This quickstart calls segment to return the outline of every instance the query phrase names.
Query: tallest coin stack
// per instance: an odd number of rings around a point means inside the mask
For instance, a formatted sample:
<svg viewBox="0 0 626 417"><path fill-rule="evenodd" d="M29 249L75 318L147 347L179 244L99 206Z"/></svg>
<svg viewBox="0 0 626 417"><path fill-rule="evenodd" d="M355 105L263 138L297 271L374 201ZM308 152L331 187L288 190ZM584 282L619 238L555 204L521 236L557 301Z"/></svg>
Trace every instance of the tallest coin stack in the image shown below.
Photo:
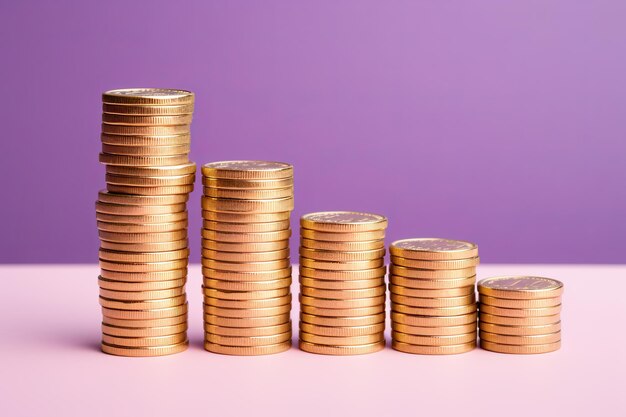
<svg viewBox="0 0 626 417"><path fill-rule="evenodd" d="M99 279L100 295L103 316L102 329L102 350L107 353L124 356L157 356L181 352L187 348L187 305L185 289L189 251L188 247L186 203L195 179L195 164L188 160L190 144L190 126L194 104L194 94L187 91L163 89L124 89L105 92L103 96L102 152L99 159L106 167L106 190L101 191L96 205L97 224L101 245L99 253L101 272Z"/></svg>

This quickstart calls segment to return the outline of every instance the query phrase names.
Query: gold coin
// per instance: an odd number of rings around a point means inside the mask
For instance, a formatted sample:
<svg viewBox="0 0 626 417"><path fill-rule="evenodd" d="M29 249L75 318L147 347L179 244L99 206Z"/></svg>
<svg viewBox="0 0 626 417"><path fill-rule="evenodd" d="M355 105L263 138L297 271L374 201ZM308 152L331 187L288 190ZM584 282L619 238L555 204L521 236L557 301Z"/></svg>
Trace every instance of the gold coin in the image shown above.
<svg viewBox="0 0 626 417"><path fill-rule="evenodd" d="M239 309L253 309L275 307L291 304L292 298L291 293L283 296L273 298L263 299L239 300L226 300L205 296L204 301L205 305L208 305L222 308Z"/></svg>
<svg viewBox="0 0 626 417"><path fill-rule="evenodd" d="M395 350L406 353L415 354L435 355L458 354L469 352L477 346L475 341L463 344L443 346L425 346L408 344L393 340L392 343L392 348Z"/></svg>
<svg viewBox="0 0 626 417"><path fill-rule="evenodd" d="M472 324L475 328L477 319L477 313L474 312L467 314L452 316L431 316L409 315L392 311L391 316L392 323L404 324L409 326L428 327L434 327L457 326Z"/></svg>
<svg viewBox="0 0 626 417"><path fill-rule="evenodd" d="M280 306L264 308L248 309L241 309L223 308L212 306L204 305L203 308L205 314L214 315L221 317L236 318L251 318L275 316L291 313L291 304L286 304Z"/></svg>
<svg viewBox="0 0 626 417"><path fill-rule="evenodd" d="M525 309L528 308L538 308L553 307L561 304L561 297L534 299L508 299L492 297L484 295L480 295L480 304L489 305L497 307Z"/></svg>
<svg viewBox="0 0 626 417"><path fill-rule="evenodd" d="M175 260L159 262L131 263L125 263L101 260L99 262L101 268L109 271L126 272L148 272L165 271L181 269L186 267L188 263L188 258Z"/></svg>
<svg viewBox="0 0 626 417"><path fill-rule="evenodd" d="M128 263L143 263L171 261L175 260L188 258L189 254L189 248L180 250L165 252L141 253L135 253L119 252L103 250L99 250L99 258L103 260L110 261Z"/></svg>
<svg viewBox="0 0 626 417"><path fill-rule="evenodd" d="M376 334L380 334L382 339L382 332L384 332L385 326L384 322L375 324L362 326L340 327L323 326L311 324L301 321L299 327L301 332L303 332L314 335L333 337L349 337L371 335Z"/></svg>
<svg viewBox="0 0 626 417"><path fill-rule="evenodd" d="M220 354L240 356L254 356L274 354L280 353L289 350L291 347L291 340L285 342L272 345L247 347L225 346L213 343L205 342L204 346L207 351Z"/></svg>
<svg viewBox="0 0 626 417"><path fill-rule="evenodd" d="M479 257L457 260L436 260L438 261L409 259L391 255L391 261L394 265L401 266L408 268L417 268L435 270L455 270L476 267L479 263Z"/></svg>
<svg viewBox="0 0 626 417"><path fill-rule="evenodd" d="M169 166L183 164L189 161L187 154L170 156L139 156L119 155L100 153L99 156L99 161L104 164L124 166L143 167L148 167L156 165L160 165Z"/></svg>
<svg viewBox="0 0 626 417"><path fill-rule="evenodd" d="M381 296L357 299L341 299L339 300L323 299L305 296L299 294L299 302L303 305L327 309L338 309L361 308L372 307L384 304L385 302L385 295Z"/></svg>
<svg viewBox="0 0 626 417"><path fill-rule="evenodd" d="M311 288L304 286L300 288L301 295L317 298L337 300L356 299L360 299L381 296L385 296L385 287L382 285L371 288L356 290L328 290Z"/></svg>
<svg viewBox="0 0 626 417"><path fill-rule="evenodd" d="M353 252L339 251L328 251L318 250L302 247L299 249L300 256L310 259L321 261L339 262L366 261L383 258L385 254L385 248L366 251L357 251Z"/></svg>
<svg viewBox="0 0 626 417"><path fill-rule="evenodd" d="M136 156L170 156L188 154L190 151L190 145L188 144L165 146L124 146L118 145L102 144L102 152L106 154Z"/></svg>
<svg viewBox="0 0 626 417"><path fill-rule="evenodd" d="M344 337L336 336L321 336L300 331L299 337L301 341L316 344L330 346L357 346L376 343L384 340L384 336L381 332L374 334L355 336L348 336Z"/></svg>
<svg viewBox="0 0 626 417"><path fill-rule="evenodd" d="M350 290L361 290L373 288L385 285L384 277L362 280L343 281L327 280L322 280L300 276L299 281L301 285L301 288L313 288L323 290L335 290L339 291Z"/></svg>
<svg viewBox="0 0 626 417"><path fill-rule="evenodd" d="M222 317L206 314L204 316L205 326L217 326L229 329L240 328L244 330L247 329L270 327L282 325L288 323L291 329L290 313L280 314L281 315L263 317L243 318L238 318Z"/></svg>
<svg viewBox="0 0 626 417"><path fill-rule="evenodd" d="M204 186L203 193L206 196L214 198L219 198L243 200L258 200L279 199L293 197L294 192L293 187L278 189L246 190L248 189L225 189L209 187Z"/></svg>
<svg viewBox="0 0 626 417"><path fill-rule="evenodd" d="M258 262L224 262L206 258L202 258L201 264L205 267L220 271L247 272L274 271L290 267L290 259L283 259L270 261Z"/></svg>
<svg viewBox="0 0 626 417"><path fill-rule="evenodd" d="M238 272L228 271L222 271L214 270L209 268L203 267L202 270L203 277L227 281L237 281L241 282L252 281L271 281L283 278L291 277L292 271L291 267L273 271Z"/></svg>
<svg viewBox="0 0 626 417"><path fill-rule="evenodd" d="M272 290L290 287L292 282L291 276L280 279L261 281L250 281L246 282L238 281L225 281L207 278L203 278L203 285L208 288L225 291L261 291Z"/></svg>
<svg viewBox="0 0 626 417"><path fill-rule="evenodd" d="M450 270L429 270L412 268L408 268L392 264L390 264L390 274L408 278L421 279L421 280L432 279L438 280L441 279L460 279L476 276L476 268L474 267Z"/></svg>
<svg viewBox="0 0 626 417"><path fill-rule="evenodd" d="M106 241L118 243L150 243L165 242L178 241L187 238L187 230L185 229L167 232L157 233L124 233L104 231L98 231L98 234L101 241Z"/></svg>
<svg viewBox="0 0 626 417"><path fill-rule="evenodd" d="M113 271L102 269L101 271L100 278L122 282L147 282L166 281L178 279L186 279L187 275L187 267L175 270L160 271L135 273Z"/></svg>
<svg viewBox="0 0 626 417"><path fill-rule="evenodd" d="M291 320L288 322L276 325L261 327L223 327L205 323L204 325L204 329L206 333L222 336L233 337L248 337L271 336L289 332L290 334L292 330Z"/></svg>
<svg viewBox="0 0 626 417"><path fill-rule="evenodd" d="M283 333L266 336L253 336L241 337L225 336L209 333L205 334L205 342L229 346L243 346L247 347L256 346L263 346L276 344L291 341L292 334L291 330Z"/></svg>
<svg viewBox="0 0 626 417"><path fill-rule="evenodd" d="M306 305L301 305L299 310L303 313L316 316L331 317L349 317L370 316L385 312L385 304L378 304L380 305L358 308L323 308Z"/></svg>
<svg viewBox="0 0 626 417"><path fill-rule="evenodd" d="M188 221L186 219L181 221L168 223L142 224L120 223L112 223L100 221L97 221L97 226L99 231L104 231L120 233L158 233L175 231L187 228Z"/></svg>
<svg viewBox="0 0 626 417"><path fill-rule="evenodd" d="M99 193L99 202L114 204L134 206L147 206L164 205L162 206L184 204L188 199L187 195L150 196L143 196L112 193L106 190L101 190Z"/></svg>
<svg viewBox="0 0 626 417"><path fill-rule="evenodd" d="M259 291L223 291L210 288L203 288L203 294L206 296L223 300L257 300L270 299L289 295L290 291L290 287L276 289Z"/></svg>
<svg viewBox="0 0 626 417"><path fill-rule="evenodd" d="M453 326L427 327L421 326L412 326L394 322L392 320L392 328L394 331L406 334L420 336L445 336L462 335L472 333L476 333L477 329L476 322L468 324Z"/></svg>
<svg viewBox="0 0 626 417"><path fill-rule="evenodd" d="M375 325L384 325L386 316L384 312L367 316L347 317L330 317L318 316L300 312L300 318L301 322L300 326L302 329L302 324L309 324L319 326L339 328L344 328L359 327Z"/></svg>
<svg viewBox="0 0 626 417"><path fill-rule="evenodd" d="M157 291L183 287L186 283L186 278L162 281L144 282L122 282L114 280L110 280L99 277L98 282L99 287L106 290L117 291L139 292L146 291Z"/></svg>
<svg viewBox="0 0 626 417"><path fill-rule="evenodd" d="M223 161L208 163L202 166L202 172L204 176L213 178L230 179L276 179L289 178L293 176L293 166L289 164L281 162L265 161L243 161Z"/></svg>
<svg viewBox="0 0 626 417"><path fill-rule="evenodd" d="M480 304L480 308L481 313L507 317L513 317L524 318L528 317L551 316L560 314L561 310L561 304L551 307L541 308L517 309L496 307L484 304Z"/></svg>
<svg viewBox="0 0 626 417"><path fill-rule="evenodd" d="M293 187L294 182L292 177L285 178L281 179L257 180L233 179L228 179L214 178L203 176L202 182L204 186L222 189L232 189L236 190L240 189L249 190L266 190L281 189L289 187Z"/></svg>
<svg viewBox="0 0 626 417"><path fill-rule="evenodd" d="M178 214L179 213L186 213L186 204L182 203L181 204L148 206L129 205L105 203L97 201L96 204L96 212L101 215L104 214L110 216L126 216L130 217L155 216Z"/></svg>
<svg viewBox="0 0 626 417"><path fill-rule="evenodd" d="M463 344L472 342L475 342L477 337L476 328L474 331L470 333L459 335L428 336L423 336L400 333L396 331L392 331L392 337L394 341L422 346L446 346Z"/></svg>
<svg viewBox="0 0 626 417"><path fill-rule="evenodd" d="M480 321L479 326L480 330L491 333L495 333L503 335L520 336L526 336L546 334L558 332L561 330L561 323L559 320L558 322L544 325L528 326L518 326L498 325Z"/></svg>
<svg viewBox="0 0 626 417"><path fill-rule="evenodd" d="M182 212L153 215L122 215L116 214L96 213L96 220L111 223L140 224L170 223L172 222L185 221L188 219L188 215L187 211L180 211Z"/></svg>
<svg viewBox="0 0 626 417"><path fill-rule="evenodd" d="M151 126L134 126L122 125L104 124L101 125L101 130L102 134L111 135L143 136L165 136L188 135L190 134L190 125Z"/></svg>
<svg viewBox="0 0 626 417"><path fill-rule="evenodd" d="M285 249L267 252L254 252L242 253L218 251L206 249L202 249L202 257L225 262L255 262L274 261L282 259L289 258L290 253L289 249Z"/></svg>
<svg viewBox="0 0 626 417"><path fill-rule="evenodd" d="M175 326L183 324L186 325L188 320L187 313L180 316L152 319L138 319L132 320L124 319L120 319L103 316L102 324L108 326L113 326L134 329L144 329L154 327L160 327Z"/></svg>
<svg viewBox="0 0 626 417"><path fill-rule="evenodd" d="M130 88L128 89L119 89L106 91L102 95L102 99L103 103L131 105L177 105L192 104L194 101L194 93L184 90L153 88Z"/></svg>
<svg viewBox="0 0 626 417"><path fill-rule="evenodd" d="M478 284L478 290L480 294L493 297L512 299L523 299L554 298L562 296L564 286L562 282L549 278L530 276L502 276L500 277L494 277L481 280Z"/></svg>
<svg viewBox="0 0 626 417"><path fill-rule="evenodd" d="M120 243L104 241L101 241L101 249L106 250L125 252L159 252L174 251L187 248L188 246L188 239L181 239L179 240L163 242L145 243Z"/></svg>
<svg viewBox="0 0 626 417"><path fill-rule="evenodd" d="M206 229L202 229L202 238L221 242L232 243L251 243L270 242L288 240L291 235L291 231L290 229L273 232L247 233L235 233L219 232Z"/></svg>
<svg viewBox="0 0 626 417"><path fill-rule="evenodd" d="M440 290L460 288L472 286L476 283L476 276L471 276L466 278L452 279L439 279L435 280L429 279L422 279L408 278L390 274L389 277L390 283L399 286L420 290Z"/></svg>
<svg viewBox="0 0 626 417"><path fill-rule="evenodd" d="M220 242L208 239L202 239L201 243L203 249L215 250L223 252L238 253L268 252L287 249L289 248L289 240L276 241L270 242L240 242L236 243L224 242Z"/></svg>
<svg viewBox="0 0 626 417"><path fill-rule="evenodd" d="M310 353L328 355L342 356L347 355L356 355L373 353L382 350L385 346L385 340L370 344L357 346L335 346L319 345L299 340L299 348L303 351Z"/></svg>
<svg viewBox="0 0 626 417"><path fill-rule="evenodd" d="M170 146L190 144L191 138L189 133L165 136L146 136L144 135L140 136L118 135L101 133L101 143L104 144L122 146Z"/></svg>
<svg viewBox="0 0 626 417"><path fill-rule="evenodd" d="M136 300L116 300L100 297L99 298L100 305L104 308L122 310L132 310L136 311L141 310L156 310L179 306L186 303L186 296L184 293L183 295L164 299L134 301Z"/></svg>
<svg viewBox="0 0 626 417"><path fill-rule="evenodd" d="M391 307L392 311L405 314L412 315L435 316L455 316L469 314L476 311L476 304L467 305L452 307L435 308L429 307L415 307L399 304L392 302Z"/></svg>
<svg viewBox="0 0 626 417"><path fill-rule="evenodd" d="M300 272L300 276L310 278L342 281L363 280L384 277L386 270L384 266L372 269L353 271L342 271L322 270L300 266L299 270Z"/></svg>
<svg viewBox="0 0 626 417"><path fill-rule="evenodd" d="M388 222L386 217L380 215L360 212L340 211L329 211L327 212L319 212L306 214L301 217L300 224L302 228L312 230L334 232L366 232L386 229Z"/></svg>
<svg viewBox="0 0 626 417"><path fill-rule="evenodd" d="M204 220L213 221L221 223L272 223L276 222L289 221L291 212L287 211L270 213L239 213L219 212L207 210L202 210L202 217Z"/></svg>
<svg viewBox="0 0 626 417"><path fill-rule="evenodd" d="M503 335L487 332L481 329L480 334L480 339L489 342L511 345L539 345L553 343L557 342L561 340L561 332L559 331L547 334L531 335Z"/></svg>
<svg viewBox="0 0 626 417"><path fill-rule="evenodd" d="M405 287L393 284L389 284L389 289L390 293L409 297L430 298L456 297L474 294L475 289L473 285L461 287L442 289L418 289Z"/></svg>
<svg viewBox="0 0 626 417"><path fill-rule="evenodd" d="M310 239L322 241L337 242L357 242L370 241L379 239L382 240L385 236L385 230L379 230L363 232L345 232L341 233L329 232L324 232L301 228L300 233L301 237L305 239Z"/></svg>
<svg viewBox="0 0 626 417"><path fill-rule="evenodd" d="M480 311L479 317L481 323L488 323L507 326L539 326L557 323L560 322L560 314L556 314L549 316L525 317L506 317L488 314Z"/></svg>
<svg viewBox="0 0 626 417"><path fill-rule="evenodd" d="M128 176L112 174L106 174L105 181L109 184L130 186L151 187L169 187L194 184L195 174L190 174L178 176L154 177L148 177Z"/></svg>
<svg viewBox="0 0 626 417"><path fill-rule="evenodd" d="M258 200L241 200L216 198L203 196L201 202L203 210L207 210L221 212L248 213L269 213L291 211L294 207L294 201L293 197L276 199Z"/></svg>
<svg viewBox="0 0 626 417"><path fill-rule="evenodd" d="M118 166L110 165L106 166L106 173L108 174L132 176L145 177L158 177L179 176L195 174L196 170L196 164L193 162L186 162L180 165L168 166L134 167Z"/></svg>
<svg viewBox="0 0 626 417"><path fill-rule="evenodd" d="M114 319L137 320L162 319L186 315L188 310L188 303L172 307L157 309L136 311L102 307L102 315L108 318ZM102 320L108 323L110 322L104 319Z"/></svg>
<svg viewBox="0 0 626 417"><path fill-rule="evenodd" d="M412 238L394 241L390 246L390 251L391 255L408 259L429 260L459 260L478 257L478 246L473 243L465 241L437 238Z"/></svg>
<svg viewBox="0 0 626 417"><path fill-rule="evenodd" d="M466 306L471 304L475 306L476 300L474 294L454 297L434 298L424 298L410 297L391 293L390 298L392 302L409 306L420 307L424 308L429 307L438 308L453 307Z"/></svg>
<svg viewBox="0 0 626 417"><path fill-rule="evenodd" d="M111 184L107 184L107 190L114 193L118 193L150 196L153 195L169 195L188 194L192 192L195 186L191 185L186 185L166 187L156 187L128 186Z"/></svg>
<svg viewBox="0 0 626 417"><path fill-rule="evenodd" d="M168 346L146 347L121 347L102 343L101 348L104 353L118 356L137 357L149 357L169 355L185 351L188 347L189 343L187 340L182 343Z"/></svg>
<svg viewBox="0 0 626 417"><path fill-rule="evenodd" d="M188 327L186 322L180 324L168 326L144 328L136 328L113 326L102 323L102 333L111 336L122 337L139 338L152 337L167 336L182 333L187 331Z"/></svg>
<svg viewBox="0 0 626 417"><path fill-rule="evenodd" d="M104 289L100 288L99 293L100 297L108 299L122 301L126 300L131 301L135 301L156 300L180 296L185 294L185 287L179 287L177 288L167 289L163 290L143 291L127 292L129 291L119 291Z"/></svg>
<svg viewBox="0 0 626 417"><path fill-rule="evenodd" d="M560 341L552 343L540 345L511 345L494 343L483 340L481 340L480 345L482 349L498 353L517 354L537 354L553 352L560 349L561 345Z"/></svg>
<svg viewBox="0 0 626 417"><path fill-rule="evenodd" d="M115 104L103 103L103 113L113 114L128 115L153 116L175 115L192 114L194 109L194 104L170 105L171 106L152 105L133 105Z"/></svg>
<svg viewBox="0 0 626 417"><path fill-rule="evenodd" d="M207 220L203 220L203 228L214 231L232 233L248 233L271 232L282 231L290 228L290 224L289 220L275 222L259 223L226 223Z"/></svg>
<svg viewBox="0 0 626 417"><path fill-rule="evenodd" d="M102 118L102 122L111 125L140 126L162 126L183 125L187 125L191 124L193 118L192 114L174 115L135 115L115 114L103 113Z"/></svg>
<svg viewBox="0 0 626 417"><path fill-rule="evenodd" d="M309 268L333 271L355 271L368 270L376 268L384 267L384 259L382 258L372 260L360 261L340 262L320 261L307 258L300 256L300 265L304 268Z"/></svg>
<svg viewBox="0 0 626 417"><path fill-rule="evenodd" d="M311 239L301 238L300 243L301 247L317 250L341 252L346 252L367 251L371 250L384 249L384 240L380 239L360 242L340 242L320 241Z"/></svg>

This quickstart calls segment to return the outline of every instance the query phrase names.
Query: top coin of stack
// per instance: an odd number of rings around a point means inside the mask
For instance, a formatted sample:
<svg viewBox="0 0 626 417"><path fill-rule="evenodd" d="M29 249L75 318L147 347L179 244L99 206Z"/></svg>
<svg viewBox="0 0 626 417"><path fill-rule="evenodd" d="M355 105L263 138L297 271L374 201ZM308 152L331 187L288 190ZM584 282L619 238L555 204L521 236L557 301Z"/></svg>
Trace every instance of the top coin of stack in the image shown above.
<svg viewBox="0 0 626 417"><path fill-rule="evenodd" d="M391 262L390 267L390 288L392 308L392 347L399 351L416 354L455 354L469 351L476 347L476 304L474 287L478 262L478 247L473 243L463 241L434 238L415 238L396 241L390 245Z"/></svg>
<svg viewBox="0 0 626 417"><path fill-rule="evenodd" d="M532 354L552 352L559 349L561 345L561 301L563 290L563 283L559 281L549 278L530 276L504 276L484 279L478 283L480 318L479 323L481 348L495 352L518 354Z"/></svg>
<svg viewBox="0 0 626 417"><path fill-rule="evenodd" d="M187 306L185 288L188 261L187 220L186 202L193 187L195 175L195 164L189 162L190 126L193 110L194 94L187 91L162 89L124 89L105 92L103 96L102 152L99 160L106 165L107 190L100 192L96 207L97 222L101 244L99 253L101 270L99 281L103 320L102 329L103 333L102 348L104 352L124 356L156 356L184 351L187 346Z"/></svg>
<svg viewBox="0 0 626 417"><path fill-rule="evenodd" d="M290 319L291 303L291 273L289 239L291 235L290 214L293 209L293 167L287 163L260 161L226 161L205 164L202 168L204 191L202 202L203 218L202 241L205 347L210 352L235 355L261 355L283 352L291 347L292 328Z"/></svg>
<svg viewBox="0 0 626 417"><path fill-rule="evenodd" d="M367 213L338 211L313 213L301 217L300 266L300 349L312 353L334 355L348 355L372 353L384 348L385 309L384 258L385 253L384 240L387 219L382 216Z"/></svg>

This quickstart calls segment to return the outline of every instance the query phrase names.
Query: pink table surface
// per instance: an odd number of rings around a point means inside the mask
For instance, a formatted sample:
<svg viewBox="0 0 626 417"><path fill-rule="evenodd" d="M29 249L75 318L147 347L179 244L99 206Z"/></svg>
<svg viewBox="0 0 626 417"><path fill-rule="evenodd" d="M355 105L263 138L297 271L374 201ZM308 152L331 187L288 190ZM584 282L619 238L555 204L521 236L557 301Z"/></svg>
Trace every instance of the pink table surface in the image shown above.
<svg viewBox="0 0 626 417"><path fill-rule="evenodd" d="M479 267L479 277L503 274L537 274L554 277L565 282L562 350L550 354L529 356L496 354L478 349L466 354L451 356L422 356L399 353L388 347L382 352L363 356L343 357L321 356L301 352L295 347L286 353L262 357L233 357L207 353L202 347L200 272L196 265L191 268L188 288L190 308L190 349L184 353L160 358L125 358L106 355L99 351L100 311L97 300L97 265L60 266L0 266L2 289L0 293L0 416L152 416L297 416L475 415L479 409L481 416L571 416L575 415L626 416L626 266L488 265ZM295 301L292 316L297 336L298 305ZM295 283L293 293L299 293Z"/></svg>

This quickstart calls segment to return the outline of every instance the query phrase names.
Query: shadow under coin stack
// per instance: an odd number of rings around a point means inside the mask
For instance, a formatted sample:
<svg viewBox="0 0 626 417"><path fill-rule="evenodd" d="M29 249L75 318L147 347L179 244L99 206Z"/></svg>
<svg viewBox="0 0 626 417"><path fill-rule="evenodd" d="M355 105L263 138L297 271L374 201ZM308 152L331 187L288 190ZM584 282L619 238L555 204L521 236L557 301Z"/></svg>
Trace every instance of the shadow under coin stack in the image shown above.
<svg viewBox="0 0 626 417"><path fill-rule="evenodd" d="M181 352L187 348L187 303L185 289L189 251L187 237L187 219L186 203L193 188L196 166L188 160L190 141L190 126L194 103L194 94L186 91L161 89L126 89L104 92L103 97L102 152L99 160L106 165L107 190L100 192L96 207L97 224L101 245L99 253L101 272L99 279L100 295L103 316L102 331L102 351L111 354L125 356L158 356Z"/></svg>
<svg viewBox="0 0 626 417"><path fill-rule="evenodd" d="M290 216L294 206L293 189L293 167L287 163L259 161L224 161L205 164L202 168L204 191L202 199L203 220L202 239L202 252L204 308L205 350L216 353L234 355L262 355L283 352L291 347L292 328L290 317L292 296L290 290L292 279L289 248L289 239L291 235Z"/></svg>
<svg viewBox="0 0 626 417"><path fill-rule="evenodd" d="M387 218L374 214L341 211L312 213L301 217L300 266L300 322L299 345L301 350L312 353L331 355L353 355L377 352L384 348L385 310L386 290L384 280L385 273L384 258L385 252L384 241Z"/></svg>
<svg viewBox="0 0 626 417"><path fill-rule="evenodd" d="M534 354L551 352L559 349L561 345L561 299L563 291L563 284L559 281L549 278L529 276L505 276L483 279L478 284L480 317L479 322L481 348L498 353L523 354Z"/></svg>
<svg viewBox="0 0 626 417"><path fill-rule="evenodd" d="M389 289L391 294L392 348L402 352L416 354L456 354L470 351L476 347L477 313L475 294L476 268L479 262L477 245L469 242L434 238L416 238L396 241L391 244L390 249L391 256Z"/></svg>

